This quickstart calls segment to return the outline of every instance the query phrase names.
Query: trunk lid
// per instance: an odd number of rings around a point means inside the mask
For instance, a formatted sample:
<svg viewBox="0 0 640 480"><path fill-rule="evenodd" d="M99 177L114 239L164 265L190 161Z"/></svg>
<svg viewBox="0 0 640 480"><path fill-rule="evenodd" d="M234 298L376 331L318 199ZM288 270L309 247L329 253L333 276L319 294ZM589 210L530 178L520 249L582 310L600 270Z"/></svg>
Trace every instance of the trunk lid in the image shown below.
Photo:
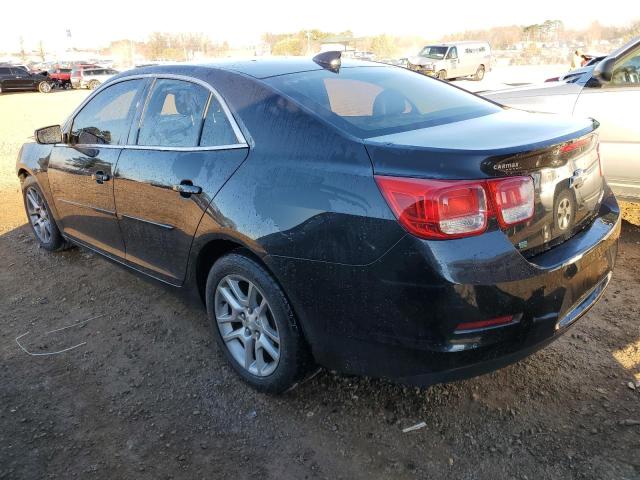
<svg viewBox="0 0 640 480"><path fill-rule="evenodd" d="M550 248L566 240L590 223L598 212L605 186L600 168L596 130L598 123L592 120L544 114L534 114L513 110L505 110L498 113L453 123L366 139L365 144L377 175L450 180L469 180L524 176L532 176L535 192L534 216L530 220L504 229L505 233L517 249L528 257ZM497 222L492 218L488 228L497 228Z"/></svg>

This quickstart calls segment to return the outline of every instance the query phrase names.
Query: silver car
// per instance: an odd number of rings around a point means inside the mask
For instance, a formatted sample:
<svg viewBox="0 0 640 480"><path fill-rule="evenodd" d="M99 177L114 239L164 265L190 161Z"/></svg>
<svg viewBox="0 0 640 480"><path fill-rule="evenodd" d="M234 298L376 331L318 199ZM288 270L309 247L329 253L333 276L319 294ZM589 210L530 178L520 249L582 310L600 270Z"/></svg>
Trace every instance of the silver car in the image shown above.
<svg viewBox="0 0 640 480"><path fill-rule="evenodd" d="M636 202L640 200L640 37L628 43L596 64L577 71L575 75L567 75L564 81L548 82L543 84L482 93L487 98L501 104L524 110L555 113L567 113L583 117L592 117L600 123L600 150L604 173L610 186L619 197Z"/></svg>
<svg viewBox="0 0 640 480"><path fill-rule="evenodd" d="M81 70L79 76L71 76L72 87L76 89L81 88L95 89L115 75L119 73L118 71L113 69L99 67L101 68L86 68Z"/></svg>

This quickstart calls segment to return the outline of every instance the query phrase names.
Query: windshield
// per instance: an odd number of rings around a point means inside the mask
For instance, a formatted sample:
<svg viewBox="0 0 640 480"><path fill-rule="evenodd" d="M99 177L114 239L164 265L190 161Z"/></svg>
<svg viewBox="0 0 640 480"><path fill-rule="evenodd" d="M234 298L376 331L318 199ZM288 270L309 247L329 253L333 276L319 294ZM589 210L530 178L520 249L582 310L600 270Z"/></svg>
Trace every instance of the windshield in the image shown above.
<svg viewBox="0 0 640 480"><path fill-rule="evenodd" d="M443 59L447 53L448 47L444 46L425 46L418 56L434 59Z"/></svg>
<svg viewBox="0 0 640 480"><path fill-rule="evenodd" d="M502 110L498 106L460 89L403 68L390 67L368 67L342 68L337 74L327 70L320 70L277 76L264 80L272 86L311 110L331 123L357 137L366 138L464 120L494 113Z"/></svg>

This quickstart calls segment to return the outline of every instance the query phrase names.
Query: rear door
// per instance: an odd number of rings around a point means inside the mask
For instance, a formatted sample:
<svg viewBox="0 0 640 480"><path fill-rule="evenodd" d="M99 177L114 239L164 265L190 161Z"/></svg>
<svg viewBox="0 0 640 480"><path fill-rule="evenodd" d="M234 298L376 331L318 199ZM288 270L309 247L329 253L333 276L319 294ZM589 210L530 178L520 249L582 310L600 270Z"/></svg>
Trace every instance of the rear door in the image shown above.
<svg viewBox="0 0 640 480"><path fill-rule="evenodd" d="M15 79L13 73L9 67L0 67L0 87L4 90L10 90L15 88Z"/></svg>
<svg viewBox="0 0 640 480"><path fill-rule="evenodd" d="M600 122L600 148L604 172L608 182L617 195L634 199L640 199L640 47L615 65L612 81L601 86L585 87L577 99L574 116L591 116Z"/></svg>
<svg viewBox="0 0 640 480"><path fill-rule="evenodd" d="M123 146L127 141L128 135L146 80L135 79L117 83L100 92L85 105L74 118L67 134L68 143L54 145L49 162L48 176L56 208L59 214L64 233L111 256L124 258L124 245L115 212L113 173Z"/></svg>
<svg viewBox="0 0 640 480"><path fill-rule="evenodd" d="M126 246L126 260L128 264L166 282L179 285L184 280L188 256L197 227L212 198L246 157L248 148L235 123L219 97L204 85L184 80L157 78L153 84L140 119L135 125L130 146L121 153L115 180L115 200L121 229Z"/></svg>

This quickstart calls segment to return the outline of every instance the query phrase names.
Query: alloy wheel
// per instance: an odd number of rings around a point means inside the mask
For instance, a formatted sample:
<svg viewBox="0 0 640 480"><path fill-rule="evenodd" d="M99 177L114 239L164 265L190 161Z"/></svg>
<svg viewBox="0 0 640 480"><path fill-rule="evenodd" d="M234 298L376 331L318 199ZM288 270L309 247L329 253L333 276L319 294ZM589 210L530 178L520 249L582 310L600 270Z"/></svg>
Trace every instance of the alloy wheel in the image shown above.
<svg viewBox="0 0 640 480"><path fill-rule="evenodd" d="M572 215L572 208L570 200L567 198L563 198L558 204L556 214L558 227L562 230L566 230L570 226Z"/></svg>
<svg viewBox="0 0 640 480"><path fill-rule="evenodd" d="M30 222L39 241L43 243L48 243L51 241L52 233L52 228L50 216L45 202L40 193L34 188L31 187L27 189L26 196L27 211Z"/></svg>
<svg viewBox="0 0 640 480"><path fill-rule="evenodd" d="M226 347L236 362L247 371L252 374L261 377L269 376L276 370L280 357L280 337L271 307L264 295L256 285L247 279L239 275L228 275L221 280L216 288L215 295L214 311L218 328Z"/></svg>

